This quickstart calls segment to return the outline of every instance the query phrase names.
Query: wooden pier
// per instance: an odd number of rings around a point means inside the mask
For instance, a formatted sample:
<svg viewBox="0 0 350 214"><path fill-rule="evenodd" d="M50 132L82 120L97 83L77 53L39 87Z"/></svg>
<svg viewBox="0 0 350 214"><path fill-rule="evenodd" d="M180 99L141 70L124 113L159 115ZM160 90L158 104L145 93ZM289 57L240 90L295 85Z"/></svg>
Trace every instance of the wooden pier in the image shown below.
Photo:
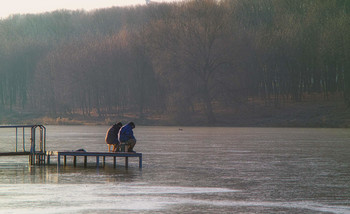
<svg viewBox="0 0 350 214"><path fill-rule="evenodd" d="M139 168L142 168L142 153L137 153L125 152L125 145L122 145L122 152L89 152L77 150L78 151L46 151L46 128L42 125L11 125L7 126L0 126L0 129L14 129L15 139L14 151L0 152L0 156L16 156L25 155L29 156L29 165L41 165L50 164L50 156L57 156L57 165L59 169L61 162L61 156L63 156L64 165L68 164L67 163L67 156L73 157L73 165L76 166L78 156L84 157L84 166L87 167L87 157L91 156L96 158L96 166L99 167L100 163L100 156L102 159L103 166L105 166L106 161L106 157L113 157L113 163L116 168L116 163L117 157L125 158L125 167L128 168L129 157L130 158L134 157L139 158ZM30 144L30 149L26 151L26 140L25 129L30 129L30 140L27 139L28 144ZM40 137L36 138L37 131ZM21 137L22 139L22 143L19 142ZM22 137L20 136L21 133Z"/></svg>
<svg viewBox="0 0 350 214"><path fill-rule="evenodd" d="M102 157L103 168L105 166L106 158L107 157L113 157L113 166L116 167L116 159L117 157L121 157L125 158L125 167L128 168L128 165L129 157L134 157L139 158L139 168L142 168L142 153L117 152L94 152L74 151L49 151L46 153L47 159L47 163L50 164L50 157L53 156L57 156L57 167L59 168L61 165L61 156L63 156L63 163L65 167L67 163L67 156L69 156L73 157L73 163L74 167L76 167L77 161L77 157L79 156L84 157L84 167L88 166L87 165L87 157L92 156L92 157L96 157L96 167L99 167L100 163L100 157Z"/></svg>

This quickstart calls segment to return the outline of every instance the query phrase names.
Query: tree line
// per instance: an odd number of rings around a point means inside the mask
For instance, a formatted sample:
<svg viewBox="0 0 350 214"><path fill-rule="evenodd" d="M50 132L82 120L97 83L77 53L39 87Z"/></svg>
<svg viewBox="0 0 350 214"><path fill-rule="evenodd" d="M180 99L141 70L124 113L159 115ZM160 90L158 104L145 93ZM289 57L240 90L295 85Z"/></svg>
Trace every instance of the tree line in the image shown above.
<svg viewBox="0 0 350 214"><path fill-rule="evenodd" d="M168 115L182 124L187 122L196 112L204 115L210 123L215 123L217 110L232 109L239 105L261 99L267 105L278 107L287 101L298 102L303 100L306 94L312 96L322 94L325 99L336 94L342 94L345 104L350 107L350 14L350 2L346 0L259 0L191 0L178 3L162 3L131 7L117 7L89 12L64 10L34 15L14 15L0 21L0 112L17 111L42 112L52 116L81 114L88 117L94 115L101 117L111 114L120 115L133 114L142 119L150 115Z"/></svg>

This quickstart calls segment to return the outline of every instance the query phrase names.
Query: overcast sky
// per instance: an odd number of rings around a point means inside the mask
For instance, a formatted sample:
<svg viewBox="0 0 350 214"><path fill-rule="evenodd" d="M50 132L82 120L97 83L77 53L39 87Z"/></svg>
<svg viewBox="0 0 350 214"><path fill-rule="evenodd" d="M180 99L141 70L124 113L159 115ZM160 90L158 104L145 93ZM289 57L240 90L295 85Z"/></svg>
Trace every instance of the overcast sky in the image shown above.
<svg viewBox="0 0 350 214"><path fill-rule="evenodd" d="M87 10L87 11L100 8L105 8L115 6L123 6L138 5L145 4L146 0L0 0L0 18L5 18L13 14L17 14L40 13L62 9L74 10L81 9ZM152 0L155 2L171 2L178 1L180 0Z"/></svg>

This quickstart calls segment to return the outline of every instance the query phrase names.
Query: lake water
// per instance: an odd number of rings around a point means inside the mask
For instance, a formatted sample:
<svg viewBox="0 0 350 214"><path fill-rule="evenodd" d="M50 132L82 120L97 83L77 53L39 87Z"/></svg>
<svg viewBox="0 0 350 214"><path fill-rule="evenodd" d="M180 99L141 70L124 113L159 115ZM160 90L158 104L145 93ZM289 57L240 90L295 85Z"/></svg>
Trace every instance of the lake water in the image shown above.
<svg viewBox="0 0 350 214"><path fill-rule="evenodd" d="M129 168L125 170L122 159L117 159L117 167L113 169L113 159L108 159L105 167L96 168L94 158L88 159L89 165L85 169L83 165L83 158L78 158L78 165L74 169L71 159L67 158L68 165L57 170L56 159L52 157L52 166L28 166L28 157L0 157L0 213L158 213L350 213L350 129L261 128L213 128L169 127L136 127L135 134L138 141L134 150L143 153L143 169L138 169L138 158L129 158ZM82 148L88 151L107 151L107 145L103 142L107 126L47 126L47 150L74 150ZM13 136L13 130L1 131L0 140L0 151L13 151Z"/></svg>

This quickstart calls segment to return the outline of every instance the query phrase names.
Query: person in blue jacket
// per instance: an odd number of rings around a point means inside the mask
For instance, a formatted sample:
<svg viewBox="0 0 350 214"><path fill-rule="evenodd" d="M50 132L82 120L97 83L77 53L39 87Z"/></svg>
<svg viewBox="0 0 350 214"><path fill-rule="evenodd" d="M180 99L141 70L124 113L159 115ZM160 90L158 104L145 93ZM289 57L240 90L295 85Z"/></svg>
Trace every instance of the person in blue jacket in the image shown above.
<svg viewBox="0 0 350 214"><path fill-rule="evenodd" d="M134 137L133 130L135 128L135 124L133 122L129 122L129 123L123 126L119 131L118 137L119 141L119 142L127 144L126 145L127 149L124 149L128 152L135 152L133 149L136 143L136 138Z"/></svg>

